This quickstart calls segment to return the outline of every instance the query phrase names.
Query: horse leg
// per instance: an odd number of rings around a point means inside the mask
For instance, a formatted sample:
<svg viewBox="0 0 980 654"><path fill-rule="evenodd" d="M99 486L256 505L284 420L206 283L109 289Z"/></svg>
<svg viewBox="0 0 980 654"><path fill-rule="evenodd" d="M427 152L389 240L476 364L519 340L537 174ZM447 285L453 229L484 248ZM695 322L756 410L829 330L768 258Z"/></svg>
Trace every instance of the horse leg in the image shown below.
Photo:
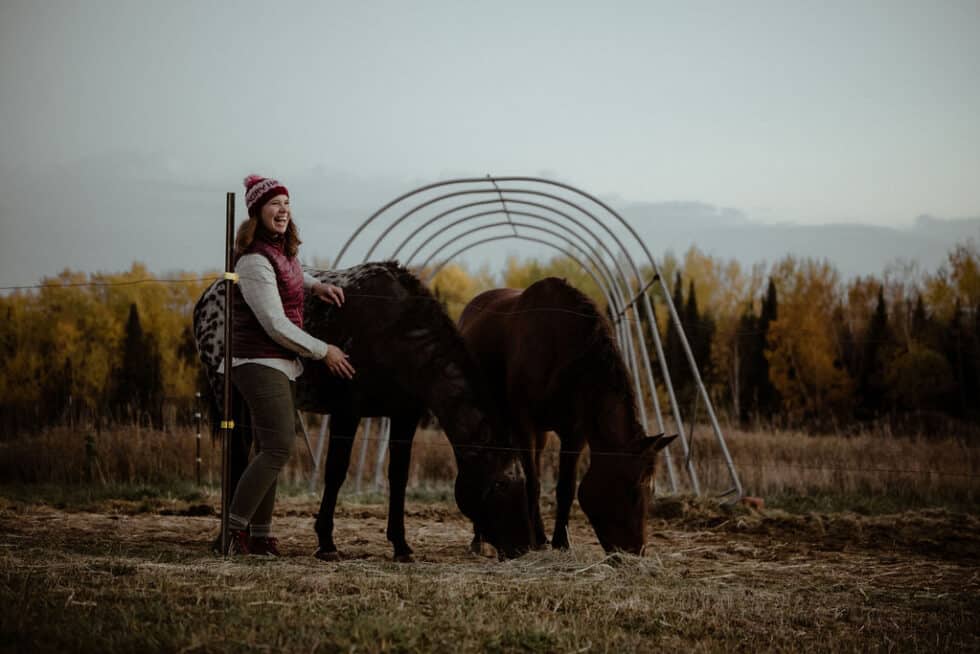
<svg viewBox="0 0 980 654"><path fill-rule="evenodd" d="M475 523L473 525L473 538L470 545L470 550L475 554L482 554L482 545L484 540Z"/></svg>
<svg viewBox="0 0 980 654"><path fill-rule="evenodd" d="M318 548L314 554L316 558L326 561L338 561L340 557L333 540L334 516L339 491L346 478L350 461L354 438L359 420L359 416L335 414L331 418L331 432L324 474L324 488L320 507L314 527L318 538Z"/></svg>
<svg viewBox="0 0 980 654"><path fill-rule="evenodd" d="M389 484L389 502L387 530L386 534L394 549L394 561L399 562L412 562L412 549L405 540L404 509L412 444L419 419L419 415L402 416L392 416L390 429L388 478Z"/></svg>
<svg viewBox="0 0 980 654"><path fill-rule="evenodd" d="M531 520L534 534L534 541L533 546L538 549L545 547L548 543L545 533L539 505L540 487L539 471L537 464L540 459L534 436L523 441L529 446L522 449L521 456L527 482L527 487L529 516Z"/></svg>
<svg viewBox="0 0 980 654"><path fill-rule="evenodd" d="M540 483L542 467L541 465L542 455L547 439L547 432L541 432L534 433L533 468L535 472L535 479L537 484L536 498L532 520L534 525L536 537L542 548L548 544L540 508Z"/></svg>
<svg viewBox="0 0 980 654"><path fill-rule="evenodd" d="M568 536L568 523L571 505L574 498L576 482L577 465L581 449L567 450L561 449L559 457L559 467L556 491L556 517L552 544L555 549L567 550L570 546Z"/></svg>

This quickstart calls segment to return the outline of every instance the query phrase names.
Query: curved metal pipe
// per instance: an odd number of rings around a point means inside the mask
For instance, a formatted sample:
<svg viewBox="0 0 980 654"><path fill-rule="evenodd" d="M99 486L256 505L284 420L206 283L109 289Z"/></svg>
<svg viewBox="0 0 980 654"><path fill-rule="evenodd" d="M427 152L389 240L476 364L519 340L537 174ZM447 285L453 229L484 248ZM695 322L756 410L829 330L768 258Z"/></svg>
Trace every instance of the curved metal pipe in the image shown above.
<svg viewBox="0 0 980 654"><path fill-rule="evenodd" d="M508 203L544 209L559 216L572 223L593 238L606 253L617 269L624 286L630 288L628 277L616 256L603 240L587 226L569 214L551 206L531 201L509 198ZM638 328L640 347L658 427L661 433L665 431L659 400L650 365L642 324L638 324ZM392 257L397 257L403 247L424 229L455 212L467 208L491 204L496 205L501 200L484 200L455 206L434 216L415 229L399 243ZM499 213L503 210L510 216L511 211L506 208L472 214L456 220L447 225L441 226L440 231L451 229L459 224L481 216ZM570 233L575 232L566 226L538 214L523 213L523 215L540 219L559 226ZM409 262L440 232L436 232L424 241L409 257ZM631 367L636 367L635 355L627 359ZM673 467L668 463L668 470L673 481ZM635 309L636 322L640 323L637 309ZM597 217L589 216L598 222ZM585 211L576 205L579 211ZM697 488L696 480L693 485Z"/></svg>
<svg viewBox="0 0 980 654"><path fill-rule="evenodd" d="M578 204L560 196L540 191L525 189L501 189L494 184L494 189L472 189L443 194L430 199L411 208L390 224L374 242L363 260L368 261L380 243L394 228L422 209L443 200L466 195L494 194L503 199L503 193L516 193L544 197L574 208L602 227L616 243L633 270L636 279L642 285L642 277L636 264L626 247L614 232L596 216ZM660 342L659 326L651 330L657 352L663 378L684 453L689 477L695 494L700 495L700 484L692 461L679 405ZM658 423L662 424L659 402L656 395L656 386L650 371L648 379ZM487 180L455 180L441 184L446 185L470 182L483 182ZM649 357L646 351L645 339L641 338L640 344L644 354L644 360L648 361ZM648 310L647 317L651 324L657 325L655 315ZM524 181L533 181L537 178L500 178ZM506 198L508 202L519 202L511 198ZM434 188L439 185L431 185L422 189ZM667 453L668 470L671 464ZM648 300L644 305L649 308ZM566 188L572 188L565 185L559 185ZM447 215L450 211L439 215ZM617 216L620 221L624 220Z"/></svg>
<svg viewBox="0 0 980 654"><path fill-rule="evenodd" d="M501 203L513 201L506 198L504 193L528 193L551 198L574 207L594 220L614 239L640 281L639 270L625 246L605 224L583 208L558 196L524 189L499 189L497 181L542 184L563 189L588 199L606 211L624 226L646 254L653 273L659 281L668 307L670 318L680 325L679 317L668 288L649 250L631 225L609 206L597 198L570 185L541 178L520 176L494 178L488 175L487 178L463 178L434 183L421 187L396 198L378 210L361 225L343 246L335 261L337 266L349 247L365 228L391 207L410 197L432 189L459 184L493 183L494 189L489 192L497 194ZM737 492L740 496L743 491L718 423L713 407L702 379L685 333L680 329L681 342L698 389L704 399L713 428L729 468ZM648 295L644 291L643 298L644 309L651 324L653 336L672 407L681 436L681 441L688 458L688 468L693 484L697 487L696 475L690 463L690 455L676 398L663 356L655 314L652 309ZM455 195L488 192L476 190L446 195L426 202L404 215L394 224L389 226L369 251L369 256L386 235L406 217L426 206Z"/></svg>
<svg viewBox="0 0 980 654"><path fill-rule="evenodd" d="M364 262L369 260L380 243L395 227L425 207L450 198L468 195L491 193L503 198L505 193L513 193L545 197L571 207L581 212L599 225L616 243L632 269L637 280L642 284L642 277L636 263L620 239L609 227L590 212L576 203L557 195L529 189L501 189L494 183L494 189L473 189L444 194L428 200L413 207L389 225L375 241L365 256ZM670 400L672 411L687 465L688 474L695 494L700 495L700 486L695 468L694 469L680 408L666 362L663 357L658 328L651 330L655 342L665 386ZM515 177L494 179L527 182L537 182L565 188L591 199L593 197L567 185L537 178ZM441 186L445 186L462 183L487 182L479 179L445 181ZM655 324L656 319L652 312L648 312L648 320ZM719 440L723 441L719 426L716 434ZM651 270L659 277L659 273L654 265ZM438 184L425 187L419 190L435 188ZM706 404L710 405L710 401L705 392ZM722 441L723 452L727 453L727 449ZM650 383L652 389L656 388L651 378ZM613 214L621 222L625 222L622 218ZM741 489L736 477L736 488ZM368 220L376 219L377 213ZM729 470L735 471L732 463ZM649 303L645 301L645 306L649 308ZM708 415L714 416L712 409ZM641 339L644 349L646 344ZM730 455L725 457L730 462ZM680 326L679 318L675 319ZM601 206L606 206L596 201ZM677 331L683 332L682 328Z"/></svg>
<svg viewBox="0 0 980 654"><path fill-rule="evenodd" d="M535 242L545 245L561 252L572 260L585 270L593 279L597 285L601 287L601 283L592 271L577 257L568 251L557 245L544 240L512 233L512 234L490 237L473 242L454 252L433 269L429 276L430 279L435 277L442 269L456 257L465 252L480 245L501 240L523 240Z"/></svg>
<svg viewBox="0 0 980 654"><path fill-rule="evenodd" d="M705 404L717 440L722 451L736 490L738 498L743 495L743 489L714 411L712 403L702 379L685 332L681 327L680 319L665 281L660 274L652 255L646 245L632 226L608 205L590 194L563 183L531 177L503 177L499 181L523 181L550 184L579 194L603 208L626 228L641 247L648 258L652 271L659 279L671 317L679 327L678 332L694 378Z"/></svg>
<svg viewBox="0 0 980 654"><path fill-rule="evenodd" d="M587 245L596 257L602 261L602 257L588 243L586 239L558 221L536 214L521 212L513 212L506 208L499 207L492 210L469 214L446 225L441 226L439 231L429 236L411 253L406 261L406 266L438 235L458 225L480 217L505 213L509 216L513 213L542 220L554 225L574 235ZM559 215L576 225L594 239L605 251L619 272L622 283L629 289L627 277L615 255L608 247L593 231L570 215L544 204L522 200L510 200L511 204L525 205L543 209ZM472 207L498 204L499 200L484 200L456 206L440 213L426 221L407 236L396 247L391 258L397 258L403 247L425 228L458 211ZM622 327L622 316L617 312L614 322L621 342L625 339ZM660 432L664 430L658 402L654 393L654 399ZM634 358L627 358L629 366L635 366ZM616 278L610 271L607 276ZM627 306L624 300L623 306Z"/></svg>
<svg viewBox="0 0 980 654"><path fill-rule="evenodd" d="M421 265L423 269L443 250L466 236L481 231L498 227L520 227L538 230L561 239L577 250L586 255L592 265L604 271L606 277L611 277L609 270L600 265L581 248L562 235L551 230L534 225L507 220L489 225L480 226L459 234L437 248ZM627 360L633 365L628 366L632 375L643 427L648 430L649 426L643 389L639 376L639 368L636 362L637 355L632 334L627 326L624 328L625 337L622 341ZM610 285L615 289L617 298L613 298L593 274L592 277L613 307L617 304L625 305L621 292L613 277ZM677 481L670 452L665 450L664 455L672 492L677 492ZM660 433L664 431L656 395L656 389L651 380L651 395L657 409L657 416ZM428 279L432 279L448 262L458 256L458 252L451 256L433 272L429 274ZM641 321L635 320L639 340L642 344L644 337ZM652 380L648 357L644 359L648 378ZM573 259L581 266L588 271L582 262L577 259ZM526 212L509 212L515 215L522 214ZM538 217L550 222L550 218ZM537 239L525 239L541 242Z"/></svg>
<svg viewBox="0 0 980 654"><path fill-rule="evenodd" d="M604 290L607 300L616 312L614 321L629 369L634 375L638 374L635 347L629 327L621 324L624 317L629 322L629 315L621 315L627 310L627 300L615 275L604 262L603 258L584 237L560 222L535 213L508 210L508 222L485 224L459 234L435 250L420 266L424 269L434 257L446 247L470 234L495 227L508 226L516 231L515 226L524 226L531 229L540 229L539 227L525 223L515 223L511 216L523 216L546 222L569 234L582 244L581 250L584 254L588 250L591 254L590 263L603 271L608 286L615 290L617 302ZM462 217L445 226L425 239L406 260L406 265L410 265L419 252L447 230L476 218L503 213L500 208L489 211L480 212ZM643 402L642 386L638 385L638 395L641 399L640 405L644 428L648 428L645 406ZM622 283L628 291L629 286L621 267L604 244L599 241L610 255L621 274ZM550 231L542 229L540 230L562 239L567 243L572 244L568 238ZM658 428L663 432L663 422L657 405ZM642 326L636 320L631 322L637 322L638 337L643 338ZM594 237L587 227L581 226ZM655 390L651 390L656 402ZM547 209L545 205L537 205Z"/></svg>
<svg viewBox="0 0 980 654"><path fill-rule="evenodd" d="M592 273L591 276L611 307L619 308L625 306L620 290L613 280L609 279L608 270L604 265L582 247L556 232L534 225L509 220L480 226L462 233L444 243L434 250L420 265L423 271L440 252L454 243L471 234L498 227L521 227L540 231L560 239L585 257L591 267L587 266L578 258L573 260L589 272L593 270L599 270L603 276L602 281ZM435 278L435 273L430 273L422 280L427 283ZM447 264L443 263L436 270L440 270ZM517 236L516 232L511 236ZM513 212L515 216L518 212ZM611 292L611 288L616 292Z"/></svg>

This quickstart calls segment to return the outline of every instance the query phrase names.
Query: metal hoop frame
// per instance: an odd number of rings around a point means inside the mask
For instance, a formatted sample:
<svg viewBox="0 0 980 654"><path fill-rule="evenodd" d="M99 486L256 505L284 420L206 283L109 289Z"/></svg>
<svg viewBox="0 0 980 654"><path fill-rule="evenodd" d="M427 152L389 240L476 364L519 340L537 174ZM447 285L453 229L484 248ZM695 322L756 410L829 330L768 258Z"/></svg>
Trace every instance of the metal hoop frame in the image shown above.
<svg viewBox="0 0 980 654"><path fill-rule="evenodd" d="M613 310L617 337L633 377L644 426L648 428L645 397L651 397L658 429L664 431L651 358L647 351L640 315L640 305L648 323L661 375L683 451L691 491L699 495L702 491L694 465L681 411L666 362L659 327L650 296L650 287L659 282L669 319L676 325L687 363L729 471L733 487L721 494L742 497L743 489L667 284L647 247L630 224L612 208L594 196L571 185L538 177L515 176L480 178L457 178L425 185L391 200L362 222L338 253L334 265L339 267L346 253L368 227L380 220L388 223L370 245L363 260L369 261L398 227L417 216L424 220L396 244L389 258L395 258L429 227L436 229L415 247L404 263L410 266L446 231L502 214L507 220L477 225L443 241L426 255L423 272L443 251L458 243L465 243L441 260L427 276L429 280L446 264L468 250L503 239L537 242L564 254L591 276ZM626 228L627 239L642 251L653 277L645 283L639 266L622 240L610 225ZM677 492L675 472L668 447L665 456L672 491ZM471 240L481 232L505 229L510 233ZM536 224L514 221L515 216L542 221L560 232ZM458 212L479 207L493 207L460 217ZM513 206L532 207L548 214L515 210ZM532 230L549 238L532 237L518 230ZM639 374L642 368L649 396L644 391ZM494 198L466 202L472 196L490 196ZM426 218L425 209L439 210ZM590 221L600 229L594 230L584 224ZM637 335L628 327L632 322ZM610 242L619 250L614 254Z"/></svg>

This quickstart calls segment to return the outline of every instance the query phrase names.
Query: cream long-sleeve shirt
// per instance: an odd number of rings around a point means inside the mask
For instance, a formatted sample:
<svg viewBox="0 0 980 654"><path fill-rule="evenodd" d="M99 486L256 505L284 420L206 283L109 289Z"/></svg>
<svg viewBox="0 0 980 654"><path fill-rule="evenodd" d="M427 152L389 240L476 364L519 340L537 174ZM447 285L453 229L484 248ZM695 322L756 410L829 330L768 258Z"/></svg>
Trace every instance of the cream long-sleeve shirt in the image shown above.
<svg viewBox="0 0 980 654"><path fill-rule="evenodd" d="M252 311L265 332L277 343L303 357L318 360L326 356L328 345L293 324L286 316L279 293L274 269L268 259L260 254L248 254L240 257L234 269L239 276L238 284L246 303ZM303 366L299 358L290 360L277 358L246 358L232 357L232 367L250 363L265 365L281 371L291 380L297 379L303 372ZM309 289L319 281L311 275L304 272L304 288ZM218 367L219 374L224 372L224 360Z"/></svg>

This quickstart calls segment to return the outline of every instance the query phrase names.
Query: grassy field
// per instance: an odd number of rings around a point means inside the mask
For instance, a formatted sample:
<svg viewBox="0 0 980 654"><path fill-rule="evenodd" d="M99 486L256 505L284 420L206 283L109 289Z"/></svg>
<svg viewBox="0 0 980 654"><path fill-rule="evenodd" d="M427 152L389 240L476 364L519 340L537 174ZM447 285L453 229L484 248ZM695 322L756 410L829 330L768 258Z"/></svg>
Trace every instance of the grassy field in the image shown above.
<svg viewBox="0 0 980 654"><path fill-rule="evenodd" d="M572 552L540 551L509 562L469 552L470 528L451 501L452 463L438 434L419 434L405 526L417 563L394 564L385 537L385 496L366 478L362 494L342 494L335 537L345 559L329 565L310 556L317 542L311 526L319 501L306 491L310 464L303 447L288 468L275 520L285 557L221 559L207 550L218 527L215 487L193 485L193 434L106 433L87 443L83 435L56 431L0 447L0 651L197 652L258 651L367 652L805 651L980 651L980 505L977 500L978 452L957 439L888 439L879 435L811 437L793 433L731 433L729 441L747 492L764 497L765 508L723 507L715 499L666 494L662 477L649 516L649 547L644 557L604 554L577 505L571 519ZM724 480L708 439L696 440L701 478L709 488L722 488ZM215 464L214 449L205 441L206 471ZM554 510L549 493L543 502L546 517Z"/></svg>
<svg viewBox="0 0 980 654"><path fill-rule="evenodd" d="M967 509L980 503L980 441L953 433L923 437L895 437L885 433L869 432L852 435L813 435L790 431L748 431L728 427L725 437L746 494L768 498L814 496L849 498L872 507L881 498L885 503L881 508L948 506ZM170 433L129 428L104 431L56 429L14 440L0 441L0 480L24 483L169 486L195 480L195 434L188 429ZM447 439L438 431L422 429L414 440L410 487L445 484L455 478L455 465ZM719 446L709 428L700 424L695 431L692 459L704 491L710 495L722 492L732 486ZM292 459L280 477L285 483L302 486L309 481L313 464L306 446L298 438ZM220 478L220 448L206 433L201 441L203 483L217 486ZM364 474L360 484L363 491L384 490L374 484L378 441L376 432L366 441ZM543 480L552 483L557 462L558 440L551 437L543 461ZM690 493L690 486L682 475L683 453L676 441L670 448L678 475L678 493ZM655 481L658 493L671 492L662 456ZM363 441L360 434L355 445L348 487L355 487L354 472ZM586 452L581 465L589 461Z"/></svg>
<svg viewBox="0 0 980 654"><path fill-rule="evenodd" d="M883 516L861 516L851 513L796 515L779 510L719 509L716 504L676 497L659 501L651 508L651 549L644 558L603 554L580 512L573 514L572 553L535 552L509 563L468 552L469 528L453 506L429 496L409 502L408 534L418 556L415 564L392 564L384 533L385 505L345 497L338 514L337 539L346 559L329 565L312 558L314 498L301 494L283 497L275 518L286 556L278 560L250 557L226 560L208 554L208 543L217 528L213 496L97 497L59 509L46 502L26 501L5 489L0 509L0 647L5 651L384 651L564 652L577 651L963 651L980 649L980 632L975 614L980 598L980 521L977 516L936 509Z"/></svg>

